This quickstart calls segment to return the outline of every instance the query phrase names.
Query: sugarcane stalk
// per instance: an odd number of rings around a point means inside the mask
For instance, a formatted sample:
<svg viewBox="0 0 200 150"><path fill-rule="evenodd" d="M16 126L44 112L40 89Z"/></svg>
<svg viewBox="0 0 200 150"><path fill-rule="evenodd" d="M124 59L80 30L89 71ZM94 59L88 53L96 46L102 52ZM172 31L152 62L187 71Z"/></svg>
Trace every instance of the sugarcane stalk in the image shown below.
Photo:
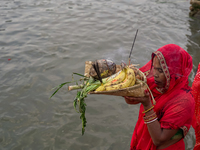
<svg viewBox="0 0 200 150"><path fill-rule="evenodd" d="M78 84L80 85L72 85L68 86L68 89L69 91L79 89L81 89L85 86L82 84Z"/></svg>

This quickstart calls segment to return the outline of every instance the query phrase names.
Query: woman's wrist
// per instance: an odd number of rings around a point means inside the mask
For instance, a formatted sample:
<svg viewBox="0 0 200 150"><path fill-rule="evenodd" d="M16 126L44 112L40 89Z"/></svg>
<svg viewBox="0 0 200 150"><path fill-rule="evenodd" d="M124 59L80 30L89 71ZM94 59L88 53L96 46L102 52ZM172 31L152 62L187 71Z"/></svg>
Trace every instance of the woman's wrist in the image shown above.
<svg viewBox="0 0 200 150"><path fill-rule="evenodd" d="M144 107L144 110L147 110L153 106L150 100L148 102L142 103Z"/></svg>
<svg viewBox="0 0 200 150"><path fill-rule="evenodd" d="M144 109L143 113L146 115L144 116L152 114L153 112L154 114L154 106L151 102L147 105L143 105Z"/></svg>

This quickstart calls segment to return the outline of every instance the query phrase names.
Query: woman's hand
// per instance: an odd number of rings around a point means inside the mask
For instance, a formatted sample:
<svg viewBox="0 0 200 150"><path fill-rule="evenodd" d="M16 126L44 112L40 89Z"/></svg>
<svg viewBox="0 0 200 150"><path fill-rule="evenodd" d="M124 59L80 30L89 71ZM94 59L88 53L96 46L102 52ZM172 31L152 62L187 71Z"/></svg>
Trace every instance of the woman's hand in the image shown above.
<svg viewBox="0 0 200 150"><path fill-rule="evenodd" d="M124 96L125 100L127 104L137 104L141 102L135 100L135 97L128 96Z"/></svg>
<svg viewBox="0 0 200 150"><path fill-rule="evenodd" d="M124 96L125 100L127 104L136 104L141 103L145 106L144 107L150 106L148 105L151 105L151 100L149 94L149 93L146 89L144 92L145 96L143 97L138 97Z"/></svg>

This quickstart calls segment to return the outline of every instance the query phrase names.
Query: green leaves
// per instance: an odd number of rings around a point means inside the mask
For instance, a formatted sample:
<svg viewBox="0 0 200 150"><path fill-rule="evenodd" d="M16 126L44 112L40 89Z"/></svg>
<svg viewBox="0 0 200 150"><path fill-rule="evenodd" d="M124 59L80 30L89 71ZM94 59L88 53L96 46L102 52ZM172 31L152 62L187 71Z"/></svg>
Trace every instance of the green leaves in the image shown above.
<svg viewBox="0 0 200 150"><path fill-rule="evenodd" d="M65 82L53 88L52 90L56 89L54 93L52 94L50 98L52 98L58 91L59 90L65 85L71 83L77 82L83 79L75 80L74 81L73 76L74 74L85 78L82 80L88 80L89 78L81 74L77 73L73 73L72 76L72 78L73 80L69 82Z"/></svg>
<svg viewBox="0 0 200 150"><path fill-rule="evenodd" d="M72 73L83 77L87 77L83 75L78 73Z"/></svg>
<svg viewBox="0 0 200 150"><path fill-rule="evenodd" d="M81 74L77 73L73 73L72 76L72 81L68 82L65 82L59 85L54 88L53 89L53 90L56 89L53 93L50 98L52 98L63 86L68 84L70 83L74 83L74 82L78 84L78 82L83 81L83 85L84 87L79 91L77 91L76 97L74 99L73 105L75 110L77 113L81 113L80 118L82 121L82 135L84 135L86 125L87 121L85 116L86 108L85 98L86 98L88 93L94 90L101 85L100 81L95 81L94 78L91 77L89 78ZM78 80L74 80L73 74L74 76L74 74L79 76L83 77ZM78 110L77 108L78 105Z"/></svg>
<svg viewBox="0 0 200 150"><path fill-rule="evenodd" d="M73 82L66 82L64 83L63 83L59 85L57 85L59 86L52 88L57 90L51 95L50 99L51 98L57 93L59 89L63 87L65 84L71 83ZM58 89L56 89L56 88L57 88Z"/></svg>

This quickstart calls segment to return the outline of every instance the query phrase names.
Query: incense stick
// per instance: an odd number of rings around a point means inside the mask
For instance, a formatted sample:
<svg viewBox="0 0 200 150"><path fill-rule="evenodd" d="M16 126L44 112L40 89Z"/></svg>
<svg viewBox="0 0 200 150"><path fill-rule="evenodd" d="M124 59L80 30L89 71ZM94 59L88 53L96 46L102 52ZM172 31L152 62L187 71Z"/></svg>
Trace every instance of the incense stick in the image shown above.
<svg viewBox="0 0 200 150"><path fill-rule="evenodd" d="M132 46L129 56L128 63L129 66L130 64L130 59L134 45L137 35L138 31L138 28L136 32L136 33Z"/></svg>

